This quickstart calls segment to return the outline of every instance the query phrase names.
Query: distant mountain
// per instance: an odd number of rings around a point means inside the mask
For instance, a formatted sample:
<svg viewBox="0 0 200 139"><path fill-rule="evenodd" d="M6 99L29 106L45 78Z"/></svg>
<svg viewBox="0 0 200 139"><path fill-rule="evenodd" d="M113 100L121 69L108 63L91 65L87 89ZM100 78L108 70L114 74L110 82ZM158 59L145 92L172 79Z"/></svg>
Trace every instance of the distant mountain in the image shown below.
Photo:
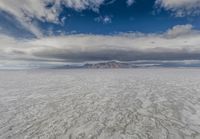
<svg viewBox="0 0 200 139"><path fill-rule="evenodd" d="M111 61L109 62L96 63L92 64L86 64L82 67L87 68L92 68L94 69L105 68L103 69L108 68L130 68L131 67L130 64L126 63L119 62L113 61Z"/></svg>
<svg viewBox="0 0 200 139"><path fill-rule="evenodd" d="M128 62L116 61L106 61L104 62L89 63L75 64L70 64L58 67L55 68L58 69L107 69L124 68L141 68L158 67L167 67L165 68L174 67L200 67L200 61L132 61Z"/></svg>
<svg viewBox="0 0 200 139"><path fill-rule="evenodd" d="M107 62L91 63L87 63L80 65L67 65L60 67L57 68L66 69L73 69L78 68L76 69L80 68L93 69L107 69L122 68L132 68L147 67L158 66L160 65L152 64L145 63L141 63L135 64L137 63L128 62L112 61L107 61Z"/></svg>

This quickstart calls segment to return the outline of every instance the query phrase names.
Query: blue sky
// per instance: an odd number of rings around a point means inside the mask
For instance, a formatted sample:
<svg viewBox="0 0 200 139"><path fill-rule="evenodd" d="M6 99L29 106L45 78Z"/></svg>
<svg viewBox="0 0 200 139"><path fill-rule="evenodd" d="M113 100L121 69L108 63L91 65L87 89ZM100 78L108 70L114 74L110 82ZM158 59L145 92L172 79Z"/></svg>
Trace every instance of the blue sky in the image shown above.
<svg viewBox="0 0 200 139"><path fill-rule="evenodd" d="M25 0L2 0L0 3L0 42L2 45L0 49L0 67L9 66L28 65L47 65L50 63L52 65L79 62L117 60L122 61L151 60L180 60L185 61L189 60L196 61L200 59L199 53L200 35L200 0L111 0Z"/></svg>
<svg viewBox="0 0 200 139"><path fill-rule="evenodd" d="M195 28L199 29L199 23L200 18L198 14L192 14L181 16L175 16L173 11L167 10L161 7L157 4L155 0L136 0L129 4L126 0L105 0L98 8L98 10L95 10L88 7L80 9L76 9L73 7L69 7L62 5L59 7L61 11L58 14L59 24L52 21L38 20L38 17L31 18L32 22L39 28L44 35L50 35L71 34L76 34L80 33L89 34L114 34L124 32L131 32L154 33L164 32L168 29L178 24L192 24ZM1 20L0 19L1 32L18 37L38 37L29 30L23 26L13 14L2 9L0 14ZM20 5L20 0L18 2Z"/></svg>

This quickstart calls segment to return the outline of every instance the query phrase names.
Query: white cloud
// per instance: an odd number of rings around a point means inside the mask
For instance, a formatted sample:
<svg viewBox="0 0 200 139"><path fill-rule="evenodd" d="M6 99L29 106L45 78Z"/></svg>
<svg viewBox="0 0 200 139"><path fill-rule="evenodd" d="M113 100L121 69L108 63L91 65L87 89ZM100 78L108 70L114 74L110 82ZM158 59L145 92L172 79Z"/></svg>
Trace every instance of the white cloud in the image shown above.
<svg viewBox="0 0 200 139"><path fill-rule="evenodd" d="M187 25L179 25L175 26L171 29L169 29L166 33L167 36L173 38L182 36L186 35L187 36L191 34L196 34L194 33L198 31L193 30L193 26L189 24L185 24Z"/></svg>
<svg viewBox="0 0 200 139"><path fill-rule="evenodd" d="M135 1L136 0L127 0L127 2L126 2L128 6L132 6Z"/></svg>
<svg viewBox="0 0 200 139"><path fill-rule="evenodd" d="M55 8L49 9L45 8L45 1L41 0L28 0L30 1L24 0L14 0L16 1L11 0L8 0L4 1L0 1L0 9L5 11L14 16L23 26L29 30L34 34L39 37L43 36L42 35L42 33L38 28L38 27L32 23L31 19L33 18L37 18L39 20L44 21L44 20L52 22L56 22L57 20L56 10Z"/></svg>
<svg viewBox="0 0 200 139"><path fill-rule="evenodd" d="M174 15L180 17L188 15L196 15L200 14L200 0L156 0L156 5L160 6L161 7L166 9L167 10L174 12Z"/></svg>
<svg viewBox="0 0 200 139"><path fill-rule="evenodd" d="M113 22L112 21L111 17L107 16L105 17L104 17L103 21L105 24L109 23Z"/></svg>
<svg viewBox="0 0 200 139"><path fill-rule="evenodd" d="M98 11L98 9L100 6L100 5L104 3L104 0L62 0L60 1L64 3L66 7L75 8L73 9L80 10L87 9L87 8L91 9L95 11Z"/></svg>
<svg viewBox="0 0 200 139"><path fill-rule="evenodd" d="M102 22L103 24L107 24L112 23L112 17L110 16L102 16L95 18L95 21L98 22Z"/></svg>
<svg viewBox="0 0 200 139"><path fill-rule="evenodd" d="M166 32L162 34L153 34L131 33L116 35L88 35L84 34L52 37L45 37L37 39L29 40L17 40L11 37L3 35L0 35L0 56L1 60L0 65L3 60L5 66L5 61L19 61L26 61L31 63L36 61L41 62L62 62L64 61L73 62L103 60L120 60L124 61L129 60L188 60L195 59L200 60L200 32L193 30L191 25L179 25L170 29Z"/></svg>
<svg viewBox="0 0 200 139"><path fill-rule="evenodd" d="M104 0L13 0L1 0L0 3L0 10L7 12L15 17L23 26L34 34L38 37L42 37L42 32L38 26L37 27L36 23L32 22L32 19L36 19L41 21L45 21L53 23L60 23L63 21L59 21L58 17L60 13L62 10L61 5L65 5L67 7L77 10L92 9L90 10L98 11L99 5L103 4Z"/></svg>

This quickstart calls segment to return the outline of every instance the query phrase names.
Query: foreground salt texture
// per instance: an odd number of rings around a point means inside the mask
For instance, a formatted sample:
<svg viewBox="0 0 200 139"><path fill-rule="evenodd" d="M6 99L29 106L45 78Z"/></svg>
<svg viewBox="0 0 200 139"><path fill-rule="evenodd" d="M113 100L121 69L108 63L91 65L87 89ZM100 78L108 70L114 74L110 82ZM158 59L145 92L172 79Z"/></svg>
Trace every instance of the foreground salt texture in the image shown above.
<svg viewBox="0 0 200 139"><path fill-rule="evenodd" d="M200 139L200 69L119 69L117 70L58 70L0 71L0 138L5 139L9 138L14 139L21 139L25 138L30 139L38 138L43 139L103 139Z"/></svg>

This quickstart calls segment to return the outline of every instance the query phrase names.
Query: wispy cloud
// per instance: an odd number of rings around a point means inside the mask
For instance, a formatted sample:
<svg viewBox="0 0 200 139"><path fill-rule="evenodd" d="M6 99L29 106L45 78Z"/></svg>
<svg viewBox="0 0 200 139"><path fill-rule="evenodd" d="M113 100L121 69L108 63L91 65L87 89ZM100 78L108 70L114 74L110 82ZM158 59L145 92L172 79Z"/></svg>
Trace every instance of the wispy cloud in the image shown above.
<svg viewBox="0 0 200 139"><path fill-rule="evenodd" d="M64 6L79 11L79 10L90 9L94 11L98 12L100 5L104 3L104 0L13 0L2 0L4 1L0 1L0 10L4 11L15 17L24 27L38 37L42 37L43 33L39 27L38 27L36 22L34 22L34 19L38 20L42 22L48 22L58 24L62 24L62 19L60 22L59 16L62 11L62 6Z"/></svg>
<svg viewBox="0 0 200 139"><path fill-rule="evenodd" d="M94 19L96 20L94 21L99 22L105 24L113 23L112 22L112 17L110 16L101 16Z"/></svg>
<svg viewBox="0 0 200 139"><path fill-rule="evenodd" d="M180 17L190 15L199 15L200 13L200 0L156 0L156 5L162 8L165 8L167 10L172 11L175 16Z"/></svg>
<svg viewBox="0 0 200 139"><path fill-rule="evenodd" d="M127 0L127 2L126 2L128 6L132 6L135 1L136 0Z"/></svg>

